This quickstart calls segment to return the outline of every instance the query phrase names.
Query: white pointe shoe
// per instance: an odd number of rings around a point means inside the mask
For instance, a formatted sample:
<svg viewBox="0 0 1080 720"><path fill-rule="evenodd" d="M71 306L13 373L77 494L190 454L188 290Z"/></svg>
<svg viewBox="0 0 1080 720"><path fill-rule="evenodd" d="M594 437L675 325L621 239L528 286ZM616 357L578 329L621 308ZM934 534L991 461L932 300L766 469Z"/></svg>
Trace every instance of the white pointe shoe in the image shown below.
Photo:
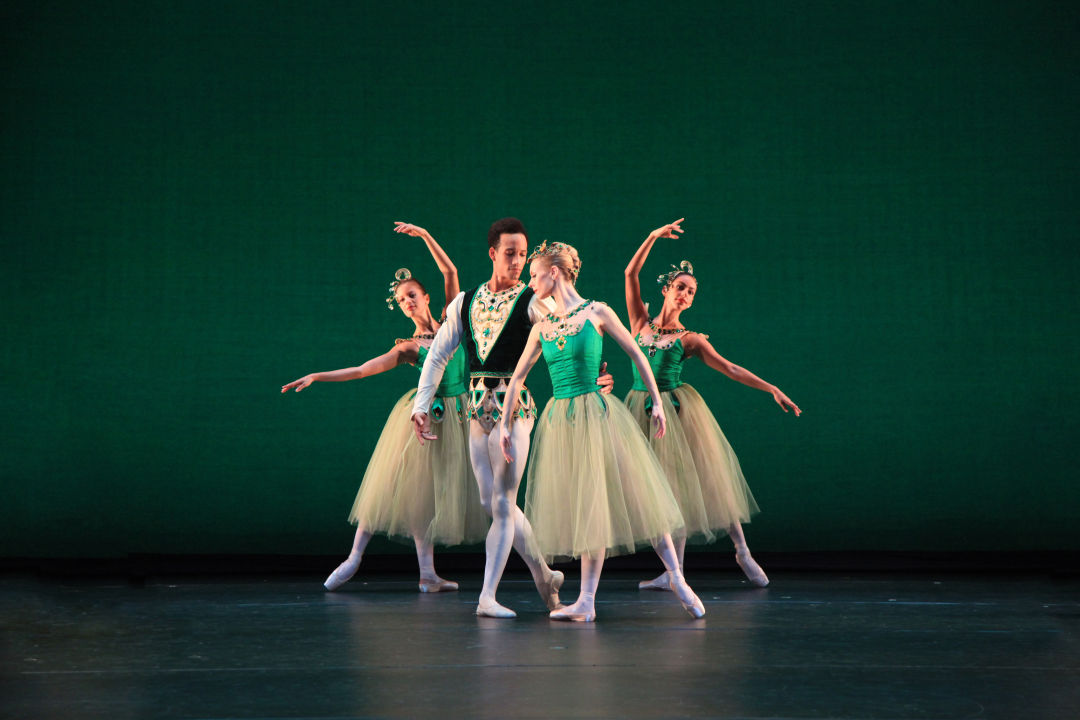
<svg viewBox="0 0 1080 720"><path fill-rule="evenodd" d="M744 552L740 552L736 554L736 561L750 582L757 587L765 587L769 584L769 580L766 574L763 570L753 558L748 551Z"/></svg>
<svg viewBox="0 0 1080 720"><path fill-rule="evenodd" d="M596 617L595 609L587 612L579 612L573 611L572 606L568 606L553 611L549 613L549 618L553 620L590 623L595 621Z"/></svg>
<svg viewBox="0 0 1080 720"><path fill-rule="evenodd" d="M482 600L475 610L477 616L505 619L516 618L516 612L499 604L493 600L486 602Z"/></svg>
<svg viewBox="0 0 1080 720"><path fill-rule="evenodd" d="M665 572L656 578L649 580L639 582L638 586L639 590L670 591L670 579L669 574Z"/></svg>
<svg viewBox="0 0 1080 720"><path fill-rule="evenodd" d="M696 619L703 617L705 614L705 609L703 604L699 597L695 594L683 578L679 583L673 578L670 586L671 590L675 593L683 607L690 615Z"/></svg>
<svg viewBox="0 0 1080 720"><path fill-rule="evenodd" d="M437 577L433 579L422 578L419 582L419 590L423 593L434 593L452 591L456 591L460 588L457 582L451 581Z"/></svg>
<svg viewBox="0 0 1080 720"><path fill-rule="evenodd" d="M324 582L324 587L329 591L335 591L343 585L355 575L359 568L361 561L361 557L350 555L346 560L336 568Z"/></svg>
<svg viewBox="0 0 1080 720"><path fill-rule="evenodd" d="M564 607L560 601L558 593L564 581L564 574L560 571L552 571L548 581L538 586L538 591L544 600L547 607L550 612Z"/></svg>

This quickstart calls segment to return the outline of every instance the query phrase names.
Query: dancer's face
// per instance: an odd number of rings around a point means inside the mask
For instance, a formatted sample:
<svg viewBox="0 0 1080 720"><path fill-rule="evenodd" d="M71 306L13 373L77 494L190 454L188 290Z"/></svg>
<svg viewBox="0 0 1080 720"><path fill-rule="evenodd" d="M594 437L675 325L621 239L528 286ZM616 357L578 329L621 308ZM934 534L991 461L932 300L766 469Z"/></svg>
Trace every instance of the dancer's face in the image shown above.
<svg viewBox="0 0 1080 720"><path fill-rule="evenodd" d="M551 296L554 292L557 283L558 269L551 265L541 260L537 260L530 264L530 278L529 287L533 290L537 297L543 299Z"/></svg>
<svg viewBox="0 0 1080 720"><path fill-rule="evenodd" d="M661 290L665 298L664 302L668 309L680 312L687 309L692 305L697 289L697 280L688 274L682 274L677 276L673 282Z"/></svg>
<svg viewBox="0 0 1080 720"><path fill-rule="evenodd" d="M395 292L395 299L404 314L411 319L424 316L429 307L430 300L429 295L423 292L419 284L415 282L400 283Z"/></svg>
<svg viewBox="0 0 1080 720"><path fill-rule="evenodd" d="M521 233L502 233L498 245L493 248L489 248L489 255L493 262L494 275L500 279L513 283L518 281L526 263L527 251L527 237Z"/></svg>

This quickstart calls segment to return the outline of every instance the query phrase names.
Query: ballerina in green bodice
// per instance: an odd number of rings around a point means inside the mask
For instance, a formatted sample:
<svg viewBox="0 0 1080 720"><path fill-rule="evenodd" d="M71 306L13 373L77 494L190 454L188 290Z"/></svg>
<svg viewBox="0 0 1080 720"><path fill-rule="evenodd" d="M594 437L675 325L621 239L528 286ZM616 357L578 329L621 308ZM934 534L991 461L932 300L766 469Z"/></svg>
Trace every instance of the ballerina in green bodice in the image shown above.
<svg viewBox="0 0 1080 720"><path fill-rule="evenodd" d="M457 583L439 578L434 569L433 546L477 542L486 535L488 525L468 456L468 434L466 414L466 360L460 349L449 361L432 403L431 418L439 424L442 441L421 446L412 433L411 409L416 390L412 388L397 401L384 426L367 467L348 520L357 525L351 553L323 583L327 590L337 590L357 572L366 546L375 533L384 533L390 537L411 539L416 549L420 574L419 588L423 592L438 592L458 589ZM393 348L359 366L309 374L282 387L282 392L293 390L299 392L315 382L349 381L379 374L406 363L422 368L439 325L430 309L430 298L422 284L405 269L397 271L387 303L392 311L396 305L415 325L412 337L397 340ZM459 294L457 270L448 256L425 229L399 222L394 231L423 239L443 274L447 300Z"/></svg>
<svg viewBox="0 0 1080 720"><path fill-rule="evenodd" d="M530 283L538 298L553 297L556 310L534 326L507 389L500 439L508 463L513 461L514 444L511 423L519 389L542 352L551 375L553 397L538 417L529 465L525 512L540 552L549 560L581 557L581 592L575 604L550 612L551 619L591 622L595 619L595 597L604 558L652 545L670 573L672 587L691 616L702 617L705 608L683 578L671 534L681 528L684 523L658 461L625 406L617 399L602 395L594 381L601 364L602 335L608 334L631 356L655 402L651 416L652 429L659 438L665 433L665 417L656 383L640 348L609 306L581 298L574 286L581 264L573 247L561 243L545 244L531 256Z"/></svg>
<svg viewBox="0 0 1080 720"><path fill-rule="evenodd" d="M708 366L745 385L770 393L781 409L800 415L801 411L780 389L720 356L704 334L689 331L681 324L681 313L692 306L699 284L688 261L659 278L664 303L658 315L651 319L642 298L638 275L653 245L659 237L677 239L682 232L681 219L651 232L625 269L626 299L632 333L647 357L661 391L663 407L669 420L666 437L651 439L651 444L665 471L686 522L685 528L675 538L680 569L684 566L685 545L688 537L708 542L727 532L736 547L736 561L754 585L766 586L769 578L750 554L741 525L759 510L743 475L737 457L701 396L680 378L685 358L698 357ZM641 427L646 432L655 403L635 365L633 386L624 400ZM668 590L668 577L667 573L638 585L643 589Z"/></svg>

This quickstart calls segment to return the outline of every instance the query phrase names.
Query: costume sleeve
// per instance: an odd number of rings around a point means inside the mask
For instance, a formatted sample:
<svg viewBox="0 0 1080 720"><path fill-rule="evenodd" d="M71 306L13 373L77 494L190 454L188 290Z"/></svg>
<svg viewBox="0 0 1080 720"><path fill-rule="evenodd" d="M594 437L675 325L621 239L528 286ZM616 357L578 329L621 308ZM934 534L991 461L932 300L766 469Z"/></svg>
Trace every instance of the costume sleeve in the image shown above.
<svg viewBox="0 0 1080 720"><path fill-rule="evenodd" d="M464 293L459 293L446 308L446 318L437 333L430 347L421 373L413 408L413 414L428 412L434 395L442 377L446 365L460 344L463 330L461 316L461 309Z"/></svg>
<svg viewBox="0 0 1080 720"><path fill-rule="evenodd" d="M552 313L556 310L555 303L551 297L542 299L533 294L528 308L528 312L530 320L534 325L544 319L547 315Z"/></svg>

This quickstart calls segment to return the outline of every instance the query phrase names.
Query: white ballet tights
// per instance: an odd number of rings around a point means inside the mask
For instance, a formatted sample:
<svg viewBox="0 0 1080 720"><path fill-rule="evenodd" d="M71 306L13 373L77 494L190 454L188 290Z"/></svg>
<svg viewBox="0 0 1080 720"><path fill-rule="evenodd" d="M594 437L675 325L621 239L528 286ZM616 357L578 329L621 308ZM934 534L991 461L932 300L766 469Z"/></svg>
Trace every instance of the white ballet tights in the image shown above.
<svg viewBox="0 0 1080 720"><path fill-rule="evenodd" d="M769 582L767 575L752 557L749 550L741 524L733 522L727 529L736 551L736 559L738 564L752 584L761 587L767 586ZM665 590L669 589L667 572L656 578L639 583L639 588ZM685 553L686 537L681 537L674 540L674 544L679 568L684 572L685 566Z"/></svg>
<svg viewBox="0 0 1080 720"><path fill-rule="evenodd" d="M417 534L414 539L418 562L421 592L435 592L457 589L457 584L440 578L434 570L434 551L432 543L426 541ZM339 588L355 575L361 564L363 553L374 534L359 526L355 533L352 549L346 560L334 570L324 583L326 589L332 591Z"/></svg>
<svg viewBox="0 0 1080 720"><path fill-rule="evenodd" d="M470 422L470 457L479 488L483 509L493 518L486 540L486 555L484 581L479 600L478 613L498 617L514 617L513 611L497 604L495 597L511 548L517 551L526 564L541 595L551 610L557 601L557 590L562 578L561 573L553 573L537 552L530 525L521 509L517 505L517 495L528 455L533 421L517 419L512 423L512 450L515 462L507 464L503 456L498 431L486 433L478 421Z"/></svg>

